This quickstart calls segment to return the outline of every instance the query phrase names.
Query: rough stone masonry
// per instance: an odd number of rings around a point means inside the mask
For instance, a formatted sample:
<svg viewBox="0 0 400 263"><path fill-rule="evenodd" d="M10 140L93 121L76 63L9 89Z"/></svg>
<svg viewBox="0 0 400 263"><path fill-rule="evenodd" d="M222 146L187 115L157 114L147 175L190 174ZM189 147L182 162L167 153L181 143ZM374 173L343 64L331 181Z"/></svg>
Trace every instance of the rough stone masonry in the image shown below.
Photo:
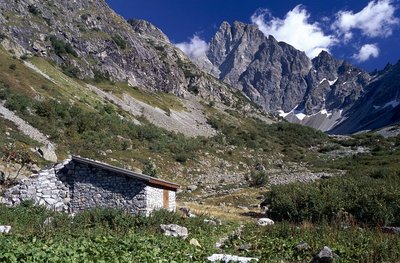
<svg viewBox="0 0 400 263"><path fill-rule="evenodd" d="M51 210L72 213L87 209L98 207L119 208L133 214L149 215L153 210L164 208L173 211L176 209L175 196L178 186L172 183L166 181L135 173L119 168L102 163L87 159L73 156L72 158L46 168L42 170L36 175L22 181L17 185L9 189L5 192L4 197L0 198L0 202L12 206L16 205L25 200L31 200L38 205L42 205Z"/></svg>

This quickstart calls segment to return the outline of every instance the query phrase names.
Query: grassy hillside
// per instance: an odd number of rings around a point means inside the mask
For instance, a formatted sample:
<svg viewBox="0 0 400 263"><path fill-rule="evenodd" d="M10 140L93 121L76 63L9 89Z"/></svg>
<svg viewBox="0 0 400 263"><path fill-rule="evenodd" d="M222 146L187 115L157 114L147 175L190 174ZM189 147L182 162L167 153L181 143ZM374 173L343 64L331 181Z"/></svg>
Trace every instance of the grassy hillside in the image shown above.
<svg viewBox="0 0 400 263"><path fill-rule="evenodd" d="M0 50L1 67L0 82L0 99L4 101L4 106L13 111L20 117L49 137L57 146L57 153L60 159L64 158L69 154L77 154L127 167L135 167L142 168L144 163L150 158L157 162L162 175L168 177L177 172L172 169L177 165L183 169L199 165L195 162L207 151L210 160L214 158L220 158L229 163L243 161L251 167L277 153L282 153L290 160L296 159L307 147L320 144L329 138L325 135L308 128L287 123L267 124L258 118L241 114L239 109L218 106L213 103L204 102L204 113L207 117L209 124L217 130L218 134L212 138L187 138L181 134L170 132L155 126L142 117L138 126L137 118L111 102L100 97L88 89L85 82L68 76L60 69L42 58L34 57L27 60L28 66L21 60L14 58L4 50ZM88 82L118 97L127 94L144 103L161 109L168 114L171 110L178 111L186 111L180 98L164 93L151 93L120 83L114 83L101 79L95 79ZM28 142L14 136L14 133L6 138L16 141L15 148L26 149L35 146L34 142ZM255 151L259 157L255 159L245 157ZM22 143L26 147L19 147Z"/></svg>

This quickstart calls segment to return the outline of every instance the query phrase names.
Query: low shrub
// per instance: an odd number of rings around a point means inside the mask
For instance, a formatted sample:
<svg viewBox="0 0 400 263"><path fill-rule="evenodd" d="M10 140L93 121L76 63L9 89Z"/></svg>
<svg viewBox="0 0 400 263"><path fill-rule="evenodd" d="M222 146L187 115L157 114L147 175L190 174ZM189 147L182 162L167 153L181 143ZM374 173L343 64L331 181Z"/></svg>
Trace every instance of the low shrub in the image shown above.
<svg viewBox="0 0 400 263"><path fill-rule="evenodd" d="M119 35L114 35L113 34L112 39L116 44L119 48L123 50L127 48L127 41L124 39Z"/></svg>
<svg viewBox="0 0 400 263"><path fill-rule="evenodd" d="M269 177L266 171L251 171L251 173L249 177L249 185L255 187L266 186L270 181Z"/></svg>
<svg viewBox="0 0 400 263"><path fill-rule="evenodd" d="M348 213L354 217L358 222L370 225L400 225L400 174L399 170L371 170L371 173L366 173L362 176L349 176L345 178L341 177L327 179L306 185L299 183L277 186L272 186L271 191L266 194L266 198L262 205L269 205L272 218L279 220L288 220L294 222L310 221L313 222L320 222L324 220L334 220L339 213Z"/></svg>
<svg viewBox="0 0 400 263"><path fill-rule="evenodd" d="M78 56L76 52L70 43L66 42L62 41L64 40L59 39L55 36L50 36L50 38L49 39L52 45L54 51L58 56L68 54L72 55L72 56L76 57Z"/></svg>

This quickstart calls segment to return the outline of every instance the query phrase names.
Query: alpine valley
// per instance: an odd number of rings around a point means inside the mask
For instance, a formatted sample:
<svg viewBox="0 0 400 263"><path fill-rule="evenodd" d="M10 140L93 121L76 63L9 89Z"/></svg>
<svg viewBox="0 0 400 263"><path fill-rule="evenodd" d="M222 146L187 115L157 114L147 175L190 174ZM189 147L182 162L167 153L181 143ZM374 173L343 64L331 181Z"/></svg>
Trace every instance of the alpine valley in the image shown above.
<svg viewBox="0 0 400 263"><path fill-rule="evenodd" d="M6 206L0 197L0 262L206 262L210 260L239 259L235 255L256 259L261 262L400 262L400 236L400 62L370 74L324 51L312 59L292 46L265 35L254 25L223 22L210 42L206 53L199 57L188 57L158 28L148 21L123 18L110 8L105 0L1 0L0 5L0 196L10 187L37 177L42 168L56 170L57 164L74 155L96 160L132 171L171 181L180 185L176 200L178 212L159 211L147 217L129 214L116 208L97 208L72 215L46 210L38 201L41 197L54 195L51 191L36 193L37 198L14 207ZM166 236L160 231L160 224L177 224L186 227L188 239ZM30 195L32 189L21 189L20 195Z"/></svg>

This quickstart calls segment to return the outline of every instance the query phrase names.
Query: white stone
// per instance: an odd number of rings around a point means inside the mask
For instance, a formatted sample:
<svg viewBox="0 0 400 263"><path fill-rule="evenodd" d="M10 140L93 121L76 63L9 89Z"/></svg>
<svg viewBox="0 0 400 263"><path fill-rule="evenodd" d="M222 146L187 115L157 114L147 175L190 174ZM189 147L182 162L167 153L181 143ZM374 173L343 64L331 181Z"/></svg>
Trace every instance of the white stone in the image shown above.
<svg viewBox="0 0 400 263"><path fill-rule="evenodd" d="M0 233L7 233L5 234L9 233L10 229L11 231L11 226L0 226Z"/></svg>
<svg viewBox="0 0 400 263"><path fill-rule="evenodd" d="M48 203L49 205L53 205L58 202L56 201L58 200L56 200L52 198L48 198L44 200L47 202L45 203Z"/></svg>
<svg viewBox="0 0 400 263"><path fill-rule="evenodd" d="M257 224L261 226L265 226L274 225L274 221L268 218L260 218L257 222Z"/></svg>
<svg viewBox="0 0 400 263"><path fill-rule="evenodd" d="M161 224L160 227L165 236L169 236L180 237L184 239L186 239L188 235L188 231L186 227L183 227L175 224L171 224L167 225Z"/></svg>
<svg viewBox="0 0 400 263"><path fill-rule="evenodd" d="M252 262L252 261L256 262L260 261L257 258L243 257L232 255L218 254L214 254L206 259L210 260L208 261L215 262L227 262L225 263L234 262L238 262L245 263Z"/></svg>

